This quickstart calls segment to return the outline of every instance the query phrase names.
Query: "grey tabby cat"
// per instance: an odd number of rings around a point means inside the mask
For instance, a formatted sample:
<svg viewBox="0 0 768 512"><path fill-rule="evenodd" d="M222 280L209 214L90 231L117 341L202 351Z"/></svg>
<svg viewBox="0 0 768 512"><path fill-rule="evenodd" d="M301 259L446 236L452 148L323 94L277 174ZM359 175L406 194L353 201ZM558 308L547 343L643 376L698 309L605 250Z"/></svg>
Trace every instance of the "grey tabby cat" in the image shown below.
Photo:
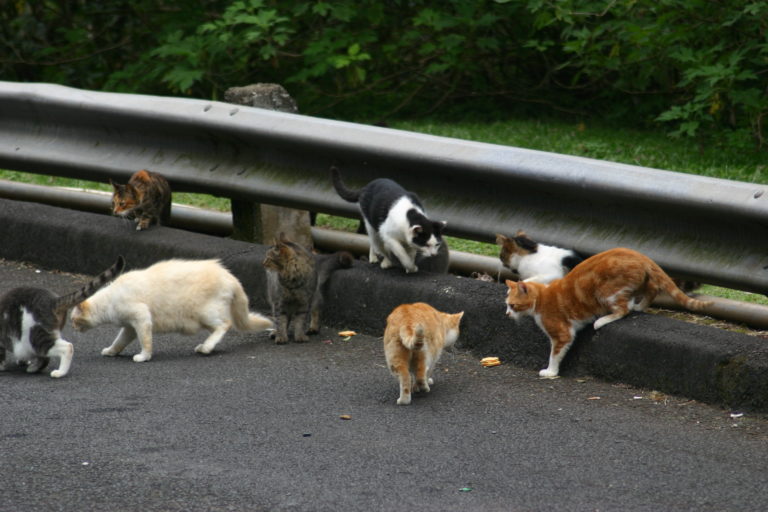
<svg viewBox="0 0 768 512"><path fill-rule="evenodd" d="M46 289L27 287L13 288L0 299L0 371L4 371L9 357L22 364L27 364L26 371L30 373L40 372L48 365L50 357L60 358L59 367L50 373L50 377L57 378L65 376L69 370L74 352L73 345L62 338L61 331L66 322L67 314L70 309L92 295L107 283L120 274L126 264L121 255L113 265L79 290L60 297Z"/></svg>
<svg viewBox="0 0 768 512"><path fill-rule="evenodd" d="M327 255L314 255L306 248L289 240L282 232L267 252L263 264L266 270L268 298L272 308L272 315L276 323L275 342L280 345L289 341L289 327L293 332L295 342L309 342L308 334L319 333L320 323L320 311L322 306L324 286L333 271L340 268L349 268L352 264L353 258L351 254L343 251ZM311 317L309 329L305 329L307 316Z"/></svg>

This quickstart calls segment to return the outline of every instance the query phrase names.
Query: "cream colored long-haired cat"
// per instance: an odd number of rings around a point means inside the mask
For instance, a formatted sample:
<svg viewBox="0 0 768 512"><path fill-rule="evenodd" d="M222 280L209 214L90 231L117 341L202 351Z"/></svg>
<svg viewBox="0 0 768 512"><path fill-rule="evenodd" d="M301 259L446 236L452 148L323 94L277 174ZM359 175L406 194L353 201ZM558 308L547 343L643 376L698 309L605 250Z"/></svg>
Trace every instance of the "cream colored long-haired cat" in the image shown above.
<svg viewBox="0 0 768 512"><path fill-rule="evenodd" d="M384 349L387 363L391 373L399 379L400 395L397 401L398 406L411 404L411 390L429 392L433 381L431 376L444 348L454 344L459 334L459 324L464 313L450 314L438 311L426 303L403 304L394 309L388 317L384 335Z"/></svg>
<svg viewBox="0 0 768 512"><path fill-rule="evenodd" d="M553 378L558 375L561 361L574 340L576 332L596 318L593 325L596 330L609 323L628 315L631 310L644 311L659 292L666 292L681 305L690 310L699 310L712 303L694 299L686 295L675 285L670 277L651 259L635 251L624 248L617 248L600 253L585 260L562 278L554 281L547 285L534 282L515 282L507 279L507 315L517 320L520 316L531 315L550 339L551 349L548 367L540 371L540 377Z"/></svg>
<svg viewBox="0 0 768 512"><path fill-rule="evenodd" d="M248 299L239 281L216 260L185 260L173 259L154 264L146 269L128 272L74 308L71 314L72 325L79 332L102 324L115 324L122 327L114 342L101 353L106 356L116 356L138 336L142 351L132 357L135 362L149 361L152 357L153 345L153 333L178 332L191 335L202 329L210 331L209 337L194 349L199 353L208 355L231 327L246 331L261 331L272 327L272 321L261 315L249 311Z"/></svg>

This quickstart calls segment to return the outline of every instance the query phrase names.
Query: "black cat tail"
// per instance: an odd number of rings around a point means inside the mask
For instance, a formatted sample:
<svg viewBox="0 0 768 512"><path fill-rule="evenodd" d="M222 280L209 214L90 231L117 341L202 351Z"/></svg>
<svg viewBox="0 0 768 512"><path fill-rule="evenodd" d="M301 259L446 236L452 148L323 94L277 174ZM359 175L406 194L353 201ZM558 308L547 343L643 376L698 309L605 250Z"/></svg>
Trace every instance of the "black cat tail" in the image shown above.
<svg viewBox="0 0 768 512"><path fill-rule="evenodd" d="M341 198L349 202L358 202L361 190L352 190L346 187L342 180L340 171L335 165L330 168L333 185L336 191Z"/></svg>
<svg viewBox="0 0 768 512"><path fill-rule="evenodd" d="M95 293L106 284L116 278L125 269L125 259L121 254L112 266L104 271L83 287L76 291L58 298L56 302L55 311L60 314L65 314L69 309L85 300Z"/></svg>

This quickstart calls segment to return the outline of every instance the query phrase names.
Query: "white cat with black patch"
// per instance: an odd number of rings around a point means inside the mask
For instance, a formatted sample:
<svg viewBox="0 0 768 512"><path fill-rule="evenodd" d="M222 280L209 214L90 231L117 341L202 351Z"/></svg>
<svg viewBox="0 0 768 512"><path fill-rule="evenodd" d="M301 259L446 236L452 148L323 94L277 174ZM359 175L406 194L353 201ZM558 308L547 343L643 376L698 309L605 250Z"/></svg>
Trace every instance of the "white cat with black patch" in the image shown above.
<svg viewBox="0 0 768 512"><path fill-rule="evenodd" d="M503 265L519 275L521 280L546 284L563 277L584 259L573 250L542 244L531 239L523 230L519 230L514 237L507 237L497 233L496 242L501 248L499 257Z"/></svg>
<svg viewBox="0 0 768 512"><path fill-rule="evenodd" d="M27 373L36 373L41 371L48 365L51 358L58 358L59 367L49 373L52 378L61 378L68 374L74 351L73 345L62 337L61 331L65 324L68 311L77 304L91 296L104 285L120 274L126 263L121 255L112 266L80 289L76 291L60 297L48 290L42 288L22 287L14 288L0 298L0 371L4 371L9 361L25 364Z"/></svg>
<svg viewBox="0 0 768 512"><path fill-rule="evenodd" d="M369 262L378 263L381 257L380 267L386 269L394 265L393 260L399 262L408 273L418 272L418 268L415 262L417 255L428 257L436 256L442 243L442 231L446 223L442 221L433 221L428 218L417 195L408 191L392 180L384 178L375 179L359 190L352 190L346 187L337 168L332 166L331 171L334 188L343 200L358 203L370 241Z"/></svg>

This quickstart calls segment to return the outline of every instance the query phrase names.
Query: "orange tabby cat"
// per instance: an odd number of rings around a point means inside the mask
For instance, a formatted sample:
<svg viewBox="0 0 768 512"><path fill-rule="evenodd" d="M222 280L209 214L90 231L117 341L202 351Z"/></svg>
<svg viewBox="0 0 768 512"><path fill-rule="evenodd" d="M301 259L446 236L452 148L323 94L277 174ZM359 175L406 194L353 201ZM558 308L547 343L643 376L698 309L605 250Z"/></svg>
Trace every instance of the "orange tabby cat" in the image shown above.
<svg viewBox="0 0 768 512"><path fill-rule="evenodd" d="M433 381L431 375L445 347L453 345L459 334L459 324L464 313L450 314L438 311L426 303L402 304L394 309L388 317L384 337L384 347L387 364L392 374L399 378L400 394L397 405L407 405L411 403L411 390L428 392Z"/></svg>
<svg viewBox="0 0 768 512"><path fill-rule="evenodd" d="M664 271L651 259L635 251L624 248L616 248L592 256L578 265L561 279L556 280L547 285L531 282L516 282L507 280L508 294L506 299L508 316L517 320L524 315L533 316L537 324L550 337L551 351L548 367L540 371L540 377L553 378L558 375L560 363L573 341L578 330L596 318L593 325L596 330L605 325L629 314L630 310L644 311L659 292L666 292L681 305L690 310L699 310L712 303L690 298L681 291Z"/></svg>

